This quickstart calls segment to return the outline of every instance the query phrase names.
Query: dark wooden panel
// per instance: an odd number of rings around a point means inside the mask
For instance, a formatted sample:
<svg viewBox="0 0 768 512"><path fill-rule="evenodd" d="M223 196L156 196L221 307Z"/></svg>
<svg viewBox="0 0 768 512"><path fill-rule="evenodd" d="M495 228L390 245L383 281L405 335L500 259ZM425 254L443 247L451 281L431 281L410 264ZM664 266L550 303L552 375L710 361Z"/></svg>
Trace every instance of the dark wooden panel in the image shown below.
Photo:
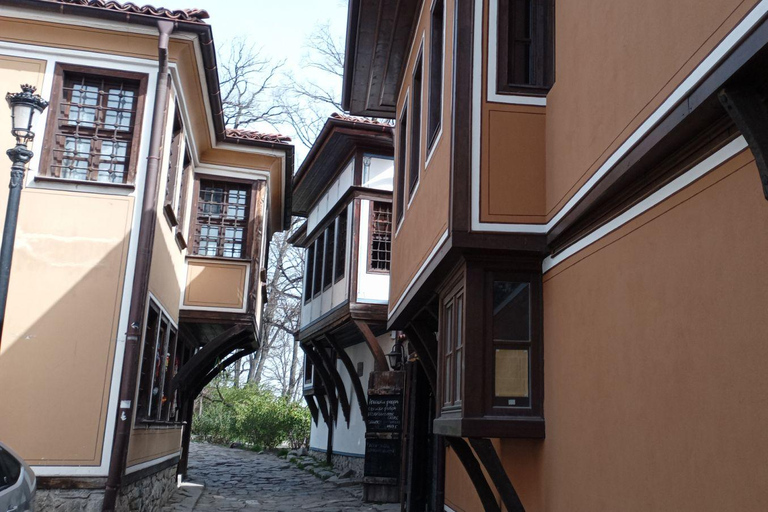
<svg viewBox="0 0 768 512"><path fill-rule="evenodd" d="M524 507L511 482L499 458L497 453L490 440L486 438L469 438L470 444L479 458L497 489L504 505L508 512L524 512Z"/></svg>

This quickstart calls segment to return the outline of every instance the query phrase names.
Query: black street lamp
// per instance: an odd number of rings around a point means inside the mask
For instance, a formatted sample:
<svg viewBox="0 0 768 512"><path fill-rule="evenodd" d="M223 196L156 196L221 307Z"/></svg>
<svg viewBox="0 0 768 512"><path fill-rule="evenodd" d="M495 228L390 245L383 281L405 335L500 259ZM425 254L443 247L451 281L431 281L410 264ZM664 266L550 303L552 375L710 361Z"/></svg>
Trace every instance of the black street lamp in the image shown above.
<svg viewBox="0 0 768 512"><path fill-rule="evenodd" d="M21 85L22 93L7 93L6 98L11 111L12 125L11 132L16 139L16 146L12 149L8 149L7 154L12 162L10 188L1 247L0 252L0 343L2 337L12 259L21 193L26 165L32 158L33 153L26 145L33 140L35 135L33 128L36 120L49 103L35 93L36 88L30 85Z"/></svg>
<svg viewBox="0 0 768 512"><path fill-rule="evenodd" d="M395 344L393 346L391 351L386 355L389 360L389 364L394 371L398 371L401 370L404 362L404 349L402 343L401 335L398 334L396 338Z"/></svg>

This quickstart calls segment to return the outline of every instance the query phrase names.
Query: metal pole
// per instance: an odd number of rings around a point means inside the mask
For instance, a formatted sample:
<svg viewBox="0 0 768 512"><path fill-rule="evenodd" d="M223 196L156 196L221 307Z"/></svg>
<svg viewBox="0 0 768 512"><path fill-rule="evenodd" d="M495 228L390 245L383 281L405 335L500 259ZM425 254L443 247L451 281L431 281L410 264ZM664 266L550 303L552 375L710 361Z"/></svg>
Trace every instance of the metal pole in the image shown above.
<svg viewBox="0 0 768 512"><path fill-rule="evenodd" d="M9 193L1 247L0 248L0 342L2 341L2 337L7 300L11 268L21 193L26 165L34 154L24 144L17 144L15 148L8 150L7 154L13 162L9 187Z"/></svg>

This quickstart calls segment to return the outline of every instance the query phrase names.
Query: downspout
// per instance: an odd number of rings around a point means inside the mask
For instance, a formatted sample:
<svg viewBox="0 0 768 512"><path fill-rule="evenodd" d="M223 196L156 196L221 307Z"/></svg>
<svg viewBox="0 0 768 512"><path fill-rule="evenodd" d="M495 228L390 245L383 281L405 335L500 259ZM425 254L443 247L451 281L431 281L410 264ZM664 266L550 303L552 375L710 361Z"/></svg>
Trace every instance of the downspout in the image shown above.
<svg viewBox="0 0 768 512"><path fill-rule="evenodd" d="M139 363L141 332L147 295L157 212L160 151L163 136L169 77L168 56L169 38L175 27L174 21L158 20L157 25L159 33L158 46L158 68L149 151L147 162L136 260L126 337L114 439L102 510L106 512L114 512L121 485L126 463L134 406L134 401Z"/></svg>

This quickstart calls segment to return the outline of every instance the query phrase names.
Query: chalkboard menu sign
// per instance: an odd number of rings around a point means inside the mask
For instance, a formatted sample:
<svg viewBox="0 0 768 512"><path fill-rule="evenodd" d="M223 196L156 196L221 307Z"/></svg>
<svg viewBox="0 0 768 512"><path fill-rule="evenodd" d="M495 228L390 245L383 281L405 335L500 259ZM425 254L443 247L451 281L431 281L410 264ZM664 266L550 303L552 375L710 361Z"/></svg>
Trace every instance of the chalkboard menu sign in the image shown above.
<svg viewBox="0 0 768 512"><path fill-rule="evenodd" d="M398 478L399 474L400 460L400 451L401 441L398 439L367 439L364 470L364 476L369 477L394 478Z"/></svg>
<svg viewBox="0 0 768 512"><path fill-rule="evenodd" d="M367 432L394 432L399 433L402 428L402 395L370 395L368 399L368 407Z"/></svg>

